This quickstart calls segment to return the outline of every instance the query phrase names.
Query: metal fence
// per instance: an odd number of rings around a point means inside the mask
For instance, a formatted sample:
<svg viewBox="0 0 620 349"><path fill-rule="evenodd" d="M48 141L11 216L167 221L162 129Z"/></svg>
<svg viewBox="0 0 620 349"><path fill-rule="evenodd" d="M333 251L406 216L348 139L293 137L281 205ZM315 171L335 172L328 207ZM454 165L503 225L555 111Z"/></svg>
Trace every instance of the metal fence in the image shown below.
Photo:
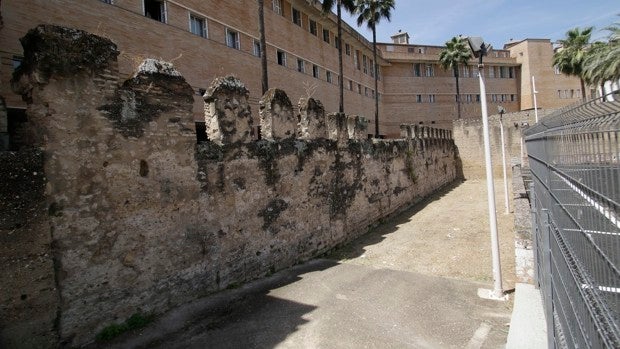
<svg viewBox="0 0 620 349"><path fill-rule="evenodd" d="M565 108L545 118L525 132L525 139L532 178L531 197L533 236L536 265L536 279L541 291L545 310L550 348L620 348L620 141L620 103L616 93L616 101L606 101L598 99Z"/></svg>

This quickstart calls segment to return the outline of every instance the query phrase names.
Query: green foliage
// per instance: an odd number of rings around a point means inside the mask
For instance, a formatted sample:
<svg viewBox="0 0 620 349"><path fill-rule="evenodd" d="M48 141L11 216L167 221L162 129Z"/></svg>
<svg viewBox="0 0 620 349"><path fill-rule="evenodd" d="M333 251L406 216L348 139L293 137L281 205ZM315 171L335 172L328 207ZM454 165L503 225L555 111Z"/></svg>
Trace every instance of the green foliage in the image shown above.
<svg viewBox="0 0 620 349"><path fill-rule="evenodd" d="M472 55L471 51L468 45L462 37L454 37L445 43L446 47L441 51L439 57L439 61L443 69L446 70L452 69L455 73L455 77L458 73L458 64L467 64L470 59L471 59Z"/></svg>
<svg viewBox="0 0 620 349"><path fill-rule="evenodd" d="M389 21L391 20L391 12L395 6L395 0L358 0L356 4L356 9L355 11L358 15L357 22L358 26L362 26L365 22L369 29L374 31L377 24L384 18Z"/></svg>
<svg viewBox="0 0 620 349"><path fill-rule="evenodd" d="M457 104L458 116L459 120L461 118L460 99L459 78L459 74L458 70L459 64L467 64L472 57L472 53L465 40L461 37L454 37L445 43L446 47L440 52L439 61L444 70L452 69L456 80Z"/></svg>
<svg viewBox="0 0 620 349"><path fill-rule="evenodd" d="M374 67L372 67L374 74L375 96L375 136L377 139L380 135L379 128L379 111L378 102L379 98L378 87L378 76L379 74L377 60L376 29L376 25L384 18L390 22L391 16L391 10L393 10L395 6L395 0L357 0L356 4L355 13L358 14L357 23L359 27L366 22L368 28L372 29L373 37L373 57Z"/></svg>
<svg viewBox="0 0 620 349"><path fill-rule="evenodd" d="M579 77L582 83L582 97L585 98L586 94L584 82L584 60L586 56L589 43L593 29L593 27L588 27L582 30L579 28L573 28L566 33L566 38L558 41L561 46L554 55L553 60L553 65L557 67L559 71L567 75Z"/></svg>
<svg viewBox="0 0 620 349"><path fill-rule="evenodd" d="M126 332L142 328L144 327L153 321L154 317L153 315L146 315L138 313L134 314L123 323L119 324L114 323L107 326L95 336L98 342L106 342L111 340L117 337Z"/></svg>
<svg viewBox="0 0 620 349"><path fill-rule="evenodd" d="M595 84L603 83L606 81L614 81L620 79L620 21L604 29L609 30L608 42L595 42L588 51L583 63L583 77L588 83Z"/></svg>

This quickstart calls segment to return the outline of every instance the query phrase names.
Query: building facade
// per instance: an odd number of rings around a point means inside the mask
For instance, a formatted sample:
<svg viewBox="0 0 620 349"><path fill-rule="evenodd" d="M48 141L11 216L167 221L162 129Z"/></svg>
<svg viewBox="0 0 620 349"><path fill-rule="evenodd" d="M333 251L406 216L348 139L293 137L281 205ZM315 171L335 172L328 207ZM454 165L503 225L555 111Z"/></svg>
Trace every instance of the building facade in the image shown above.
<svg viewBox="0 0 620 349"><path fill-rule="evenodd" d="M194 113L197 122L204 119L201 93L215 77L232 74L241 79L250 91L253 118L258 121L258 101L261 96L260 53L257 1L175 0L4 0L0 5L4 26L0 34L0 96L4 97L8 111L5 130L0 130L7 138L26 117L22 111L25 104L11 91L9 82L12 72L20 63L22 49L19 40L28 30L40 24L52 24L81 29L110 39L117 44L120 52L119 65L121 77L129 77L144 58L153 57L172 62L195 90ZM372 44L354 29L343 23L344 104L346 113L366 116L369 121L368 134L374 134L374 95L379 94L380 132L387 137L398 137L400 123L433 124L437 127L451 128L451 122L457 116L455 80L452 73L443 71L438 64L438 55L443 47L409 44L409 35L401 32L393 37L394 43L380 43L378 62L372 62ZM266 55L268 60L269 86L286 89L294 106L301 97L311 97L321 100L327 111L334 112L338 110L338 69L337 30L335 14L323 15L318 5L304 0L265 0ZM537 69L553 78L546 87L543 76L538 91L570 91L574 87L558 87L552 84L579 81L573 78L557 77L550 66L542 69L553 50L537 57L517 43L502 50L493 51L485 60L489 109L492 114L500 104L509 112L530 108L526 78ZM472 60L471 64L459 68L463 117L478 117L480 110L476 63ZM573 98L558 98L553 103L541 102L540 107L554 107L571 103ZM374 63L379 65L378 91L374 90ZM549 45L534 45L541 50ZM554 99L554 93L549 92L549 101Z"/></svg>

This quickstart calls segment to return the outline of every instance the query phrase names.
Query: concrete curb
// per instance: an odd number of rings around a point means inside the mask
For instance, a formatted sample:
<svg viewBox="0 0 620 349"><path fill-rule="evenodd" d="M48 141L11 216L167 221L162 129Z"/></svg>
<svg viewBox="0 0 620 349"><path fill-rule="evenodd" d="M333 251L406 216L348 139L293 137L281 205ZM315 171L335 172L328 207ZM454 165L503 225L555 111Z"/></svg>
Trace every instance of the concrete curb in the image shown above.
<svg viewBox="0 0 620 349"><path fill-rule="evenodd" d="M537 349L547 349L547 335L545 319L540 291L530 284L517 283L516 286L513 311L510 324L510 328L507 340L506 349L518 349L522 348Z"/></svg>

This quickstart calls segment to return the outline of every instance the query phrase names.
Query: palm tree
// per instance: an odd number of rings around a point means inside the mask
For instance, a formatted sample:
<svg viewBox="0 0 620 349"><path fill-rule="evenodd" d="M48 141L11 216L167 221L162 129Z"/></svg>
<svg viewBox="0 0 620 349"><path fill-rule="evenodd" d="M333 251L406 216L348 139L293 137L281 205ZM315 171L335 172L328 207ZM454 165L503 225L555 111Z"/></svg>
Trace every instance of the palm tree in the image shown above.
<svg viewBox="0 0 620 349"><path fill-rule="evenodd" d="M357 0L355 12L358 14L357 23L359 27L364 23L366 23L368 28L372 30L373 36L373 57L374 67L371 68L374 70L375 106L375 137L379 138L379 120L378 101L379 97L378 88L378 69L377 58L376 35L376 25L384 18L390 22L391 16L391 11L395 6L395 0Z"/></svg>
<svg viewBox="0 0 620 349"><path fill-rule="evenodd" d="M604 84L605 81L617 81L620 77L620 23L615 24L606 28L610 33L607 43L599 42L595 42L591 47L587 55L584 60L584 77L587 82L595 84Z"/></svg>
<svg viewBox="0 0 620 349"><path fill-rule="evenodd" d="M456 97L458 116L459 120L461 117L460 91L459 84L459 64L467 64L472 55L468 45L462 37L454 37L445 43L446 47L440 52L439 59L441 65L444 70L452 69L456 80Z"/></svg>
<svg viewBox="0 0 620 349"><path fill-rule="evenodd" d="M266 44L265 32L264 15L264 0L257 0L258 4L258 9L260 45L261 65L261 75L262 93L263 95L267 92L268 88L268 78Z"/></svg>
<svg viewBox="0 0 620 349"><path fill-rule="evenodd" d="M343 66L343 56L342 49L343 51L342 38L342 7L350 13L352 13L355 9L355 0L322 0L322 10L324 14L330 14L334 4L336 4L337 14L337 38L339 69L339 112L344 114L344 89Z"/></svg>
<svg viewBox="0 0 620 349"><path fill-rule="evenodd" d="M585 85L583 71L584 60L588 47L593 27L588 27L582 30L578 28L573 28L566 33L566 38L559 41L561 48L554 54L553 63L563 74L575 76L580 78L583 99L587 98L586 97Z"/></svg>

